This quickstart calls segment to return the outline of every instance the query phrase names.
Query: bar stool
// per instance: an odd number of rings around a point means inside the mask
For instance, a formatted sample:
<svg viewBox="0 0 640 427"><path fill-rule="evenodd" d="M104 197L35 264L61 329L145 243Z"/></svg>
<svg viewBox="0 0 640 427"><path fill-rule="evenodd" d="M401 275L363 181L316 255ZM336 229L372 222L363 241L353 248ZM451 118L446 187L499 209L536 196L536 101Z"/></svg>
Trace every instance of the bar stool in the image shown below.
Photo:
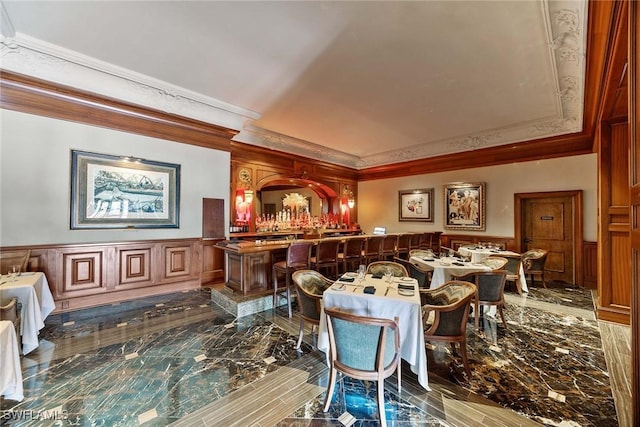
<svg viewBox="0 0 640 427"><path fill-rule="evenodd" d="M345 240L343 247L343 251L339 253L339 257L343 265L343 272L352 271L357 271L357 266L363 263L363 251L367 237L350 237Z"/></svg>
<svg viewBox="0 0 640 427"><path fill-rule="evenodd" d="M339 259L338 255L341 242L341 240L337 238L333 238L329 239L324 239L319 241L316 247L316 255L311 257L311 264L316 271L322 273L321 269L330 269L332 273L326 276L333 279L337 278L339 271L338 263Z"/></svg>
<svg viewBox="0 0 640 427"><path fill-rule="evenodd" d="M287 250L286 259L283 261L275 262L272 267L273 285L274 290L273 299L274 310L277 306L278 294L286 296L288 308L288 317L292 318L291 291L290 285L291 275L294 271L305 269L310 269L311 261L311 251L314 243L310 241L301 241L291 243ZM278 273L285 274L285 288L278 288Z"/></svg>
<svg viewBox="0 0 640 427"><path fill-rule="evenodd" d="M373 236L369 236L366 241L363 253L363 259L366 264L368 264L373 261L377 261L380 260L380 255L382 247L382 243L385 237L384 235L375 235Z"/></svg>
<svg viewBox="0 0 640 427"><path fill-rule="evenodd" d="M393 234L387 234L383 240L381 249L380 254L380 260L392 260L396 253L396 249L398 241L398 235Z"/></svg>

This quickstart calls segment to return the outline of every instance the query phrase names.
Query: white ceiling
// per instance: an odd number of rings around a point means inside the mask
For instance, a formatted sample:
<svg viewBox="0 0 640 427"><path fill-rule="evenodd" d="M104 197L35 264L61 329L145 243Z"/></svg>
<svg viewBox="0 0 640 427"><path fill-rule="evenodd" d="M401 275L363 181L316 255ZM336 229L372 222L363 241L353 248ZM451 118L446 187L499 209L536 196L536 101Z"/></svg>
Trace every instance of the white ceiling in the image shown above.
<svg viewBox="0 0 640 427"><path fill-rule="evenodd" d="M2 68L232 128L241 132L233 139L357 168L362 168L581 131L582 127L587 0L571 1L282 1L2 1Z"/></svg>

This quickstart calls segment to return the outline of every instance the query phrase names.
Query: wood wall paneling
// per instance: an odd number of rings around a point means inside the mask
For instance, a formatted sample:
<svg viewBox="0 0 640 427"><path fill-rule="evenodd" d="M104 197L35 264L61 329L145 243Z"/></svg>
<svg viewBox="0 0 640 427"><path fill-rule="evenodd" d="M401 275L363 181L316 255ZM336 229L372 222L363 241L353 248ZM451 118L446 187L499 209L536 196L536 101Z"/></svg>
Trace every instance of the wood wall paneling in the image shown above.
<svg viewBox="0 0 640 427"><path fill-rule="evenodd" d="M583 278L583 283L586 288L593 289L597 289L597 273L598 247L597 242L591 242L585 241L583 244L583 256L584 260L583 267L584 271Z"/></svg>

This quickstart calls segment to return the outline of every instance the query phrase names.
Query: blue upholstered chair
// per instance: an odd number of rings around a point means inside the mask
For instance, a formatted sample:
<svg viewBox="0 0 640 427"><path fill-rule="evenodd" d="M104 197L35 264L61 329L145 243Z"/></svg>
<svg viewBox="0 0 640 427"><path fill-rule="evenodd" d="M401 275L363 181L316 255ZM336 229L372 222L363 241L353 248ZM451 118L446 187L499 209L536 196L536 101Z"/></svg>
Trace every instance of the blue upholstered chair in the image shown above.
<svg viewBox="0 0 640 427"><path fill-rule="evenodd" d="M328 411L335 387L336 377L338 371L353 378L372 381L377 381L377 392L378 410L381 426L386 426L386 422L384 406L384 380L397 371L398 391L401 389L400 336L397 317L393 320L358 316L345 312L325 307L329 340L330 378L324 405L323 411Z"/></svg>
<svg viewBox="0 0 640 427"><path fill-rule="evenodd" d="M312 327L312 333L319 324L321 311L321 304L324 291L330 287L333 282L315 270L297 270L292 275L296 290L300 320L299 336L296 349L300 348L303 338L305 321L311 323Z"/></svg>

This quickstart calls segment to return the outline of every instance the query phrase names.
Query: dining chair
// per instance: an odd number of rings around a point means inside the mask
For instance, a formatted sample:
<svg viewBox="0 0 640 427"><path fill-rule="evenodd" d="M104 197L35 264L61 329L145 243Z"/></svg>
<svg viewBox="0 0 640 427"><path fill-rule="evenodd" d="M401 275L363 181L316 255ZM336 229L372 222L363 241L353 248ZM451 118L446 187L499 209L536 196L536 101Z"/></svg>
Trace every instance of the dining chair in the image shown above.
<svg viewBox="0 0 640 427"><path fill-rule="evenodd" d="M507 259L507 263L501 268L507 272L506 282L514 282L517 290L518 294L522 295L522 285L520 279L520 271L521 267L522 259L521 255L517 254L501 254L500 257ZM493 254L488 258L493 258L494 256Z"/></svg>
<svg viewBox="0 0 640 427"><path fill-rule="evenodd" d="M20 250L4 251L0 252L0 274L7 274L13 265L20 265L20 271L25 273L28 269L31 250L27 249L28 250Z"/></svg>
<svg viewBox="0 0 640 427"><path fill-rule="evenodd" d="M409 255L409 260L411 257L426 258L435 258L435 254L429 249L413 249L415 250L410 250Z"/></svg>
<svg viewBox="0 0 640 427"><path fill-rule="evenodd" d="M414 234L405 233L398 236L397 244L395 252L394 257L397 258L407 259L410 247L411 240Z"/></svg>
<svg viewBox="0 0 640 427"><path fill-rule="evenodd" d="M16 297L12 297L4 306L0 306L0 320L8 321L12 322L14 327L18 344L19 353L22 354L21 331L21 304Z"/></svg>
<svg viewBox="0 0 640 427"><path fill-rule="evenodd" d="M503 310L505 304L504 295L504 289L507 273L503 270L497 270L488 272L475 272L475 282L477 289L477 295L472 298L474 305L475 327L478 331L480 318L483 314L483 307L488 306L496 306L502 320L503 326L507 328Z"/></svg>
<svg viewBox="0 0 640 427"><path fill-rule="evenodd" d="M425 341L449 342L454 354L458 343L463 363L468 378L471 374L467 355L466 338L466 332L470 301L476 294L477 288L474 283L454 280L450 281L435 289L419 289L420 293L423 315ZM432 323L430 317L430 312L434 313Z"/></svg>
<svg viewBox="0 0 640 427"><path fill-rule="evenodd" d="M409 274L406 268L402 264L392 261L376 261L371 263L367 267L366 273L375 276L384 276L385 272L390 270L393 277L409 277Z"/></svg>
<svg viewBox="0 0 640 427"><path fill-rule="evenodd" d="M291 299L290 278L292 273L297 270L310 269L311 261L311 251L314 244L313 242L302 240L303 241L293 242L288 246L286 254L286 260L275 262L272 267L273 287L273 303L274 309L277 307L278 295L285 295L287 300L288 312L288 317L292 318L292 308ZM279 287L278 279L279 274L284 274L285 278L285 288Z"/></svg>
<svg viewBox="0 0 640 427"><path fill-rule="evenodd" d="M375 235L367 237L366 242L364 247L363 260L365 264L369 264L371 262L380 260L380 254L382 247L382 243L385 237L384 235Z"/></svg>
<svg viewBox="0 0 640 427"><path fill-rule="evenodd" d="M544 270L547 257L549 252L543 249L531 249L522 254L522 260L525 277L530 277L532 287L535 283L535 276L540 277L543 285L546 289L546 282L544 276Z"/></svg>
<svg viewBox="0 0 640 427"><path fill-rule="evenodd" d="M415 278L417 280L419 288L428 288L430 284L432 276L433 270L426 269L409 261L399 258L395 258L394 261L404 266L408 273L409 277Z"/></svg>
<svg viewBox="0 0 640 427"><path fill-rule="evenodd" d="M384 236L380 252L379 260L392 260L395 255L398 239L398 235L394 234L388 234Z"/></svg>
<svg viewBox="0 0 640 427"><path fill-rule="evenodd" d="M324 404L323 411L327 412L331 403L335 387L336 378L338 372L356 379L377 382L377 394L378 412L381 426L386 426L384 398L384 380L396 372L398 393L401 389L400 336L398 324L398 317L387 319L358 316L347 312L325 307L329 340L329 352L330 376Z"/></svg>
<svg viewBox="0 0 640 427"><path fill-rule="evenodd" d="M338 253L339 259L342 263L343 272L352 271L356 271L358 265L363 264L363 253L366 240L366 237L352 237L345 239L341 252Z"/></svg>
<svg viewBox="0 0 640 427"><path fill-rule="evenodd" d="M315 255L311 257L311 264L313 268L320 272L325 269L328 269L331 273L327 275L334 279L339 275L339 258L338 256L341 240L336 238L320 240L317 244L315 250Z"/></svg>
<svg viewBox="0 0 640 427"><path fill-rule="evenodd" d="M327 278L320 273L314 270L298 270L292 273L292 279L295 285L297 296L298 306L300 317L299 338L295 349L300 349L304 332L304 326L305 322L309 322L312 326L312 335L320 321L323 292L333 284L333 281Z"/></svg>
<svg viewBox="0 0 640 427"><path fill-rule="evenodd" d="M499 270L503 268L508 262L509 261L505 258L501 256L490 256L480 261L480 263L492 269L490 270Z"/></svg>

